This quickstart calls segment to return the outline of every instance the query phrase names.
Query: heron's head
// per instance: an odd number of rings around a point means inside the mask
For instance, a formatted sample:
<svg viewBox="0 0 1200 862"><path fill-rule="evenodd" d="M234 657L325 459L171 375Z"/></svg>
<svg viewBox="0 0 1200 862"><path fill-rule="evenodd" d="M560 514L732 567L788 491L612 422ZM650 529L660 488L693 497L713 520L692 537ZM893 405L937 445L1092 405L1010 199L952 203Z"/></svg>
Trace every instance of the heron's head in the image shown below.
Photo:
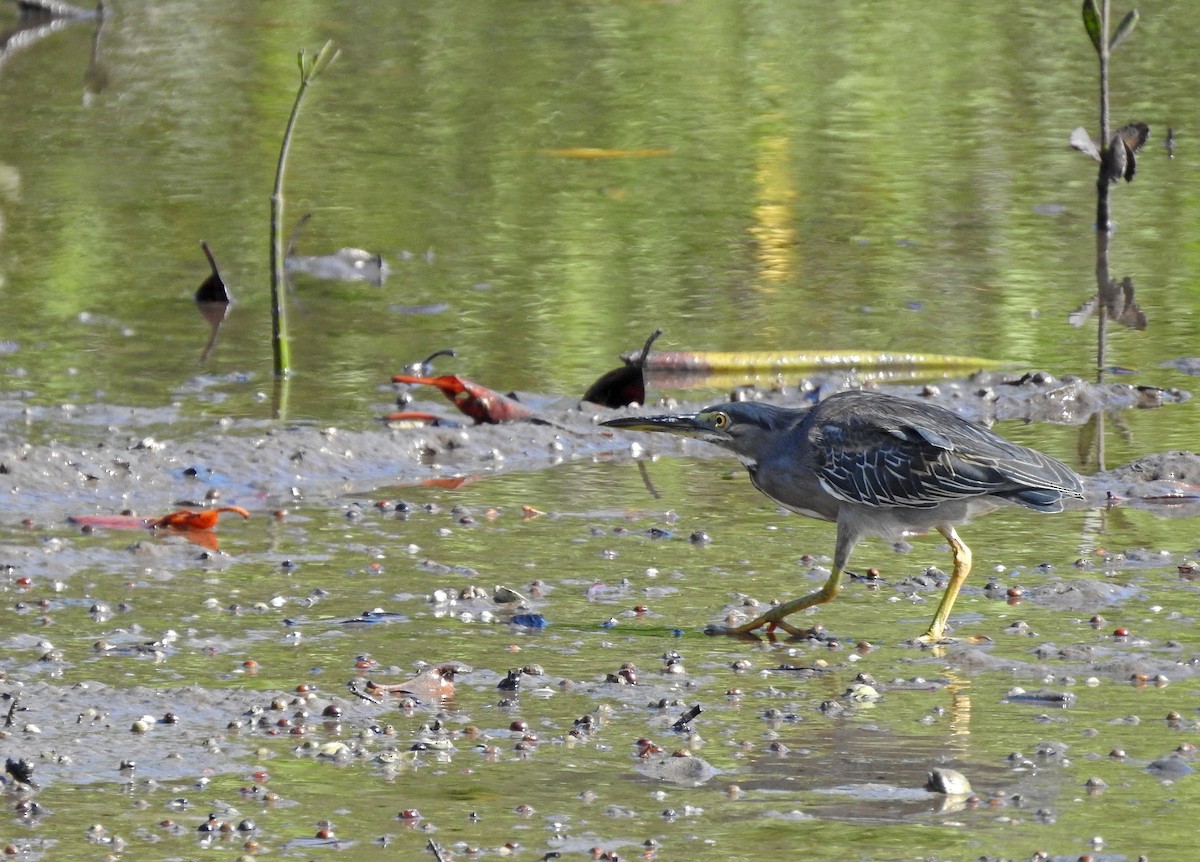
<svg viewBox="0 0 1200 862"><path fill-rule="evenodd" d="M771 445L806 412L753 402L729 402L708 407L696 413L645 417L624 417L603 422L604 426L632 430L662 432L699 439L722 447L736 454L744 463L751 465L757 462L765 449Z"/></svg>

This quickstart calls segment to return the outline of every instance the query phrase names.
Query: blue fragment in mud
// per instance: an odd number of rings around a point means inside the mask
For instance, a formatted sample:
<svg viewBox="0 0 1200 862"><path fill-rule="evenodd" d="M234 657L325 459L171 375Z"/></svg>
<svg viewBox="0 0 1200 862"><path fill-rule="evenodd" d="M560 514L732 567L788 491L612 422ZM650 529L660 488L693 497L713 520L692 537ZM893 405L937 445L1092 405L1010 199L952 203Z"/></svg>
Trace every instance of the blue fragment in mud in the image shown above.
<svg viewBox="0 0 1200 862"><path fill-rule="evenodd" d="M681 637L684 635L684 631L678 628L674 628L671 632L673 637Z"/></svg>
<svg viewBox="0 0 1200 862"><path fill-rule="evenodd" d="M544 629L548 624L544 617L539 613L523 613L521 614L514 614L512 618L512 624L534 629Z"/></svg>

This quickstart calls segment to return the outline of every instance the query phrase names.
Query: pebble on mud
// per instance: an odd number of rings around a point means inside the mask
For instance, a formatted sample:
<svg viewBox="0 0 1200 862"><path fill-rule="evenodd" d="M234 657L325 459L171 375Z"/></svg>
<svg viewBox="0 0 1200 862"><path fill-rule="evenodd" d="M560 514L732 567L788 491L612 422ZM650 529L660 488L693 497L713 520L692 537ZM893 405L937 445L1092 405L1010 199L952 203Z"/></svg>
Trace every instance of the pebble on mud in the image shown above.
<svg viewBox="0 0 1200 862"><path fill-rule="evenodd" d="M952 769L935 767L928 774L925 789L931 792L949 795L968 795L972 792L970 782L962 773Z"/></svg>

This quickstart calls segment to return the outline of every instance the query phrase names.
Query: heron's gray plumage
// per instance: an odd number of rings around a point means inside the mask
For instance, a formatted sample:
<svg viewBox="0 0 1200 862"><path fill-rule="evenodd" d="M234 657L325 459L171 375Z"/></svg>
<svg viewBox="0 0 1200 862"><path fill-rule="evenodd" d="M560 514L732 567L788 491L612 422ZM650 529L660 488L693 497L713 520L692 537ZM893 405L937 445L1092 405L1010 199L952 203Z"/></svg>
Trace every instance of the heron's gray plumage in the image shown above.
<svg viewBox="0 0 1200 862"><path fill-rule="evenodd" d="M748 468L755 486L780 504L835 520L843 504L872 508L944 509L954 523L1007 500L1044 512L1062 511L1062 497L1083 497L1079 477L1064 464L1035 450L1015 444L946 410L877 393L855 391L837 394L811 408L784 408L753 402L720 404L700 412L700 416L716 413L728 414L733 424L728 435L698 435L732 451L753 465ZM937 519L915 516L925 530Z"/></svg>
<svg viewBox="0 0 1200 862"><path fill-rule="evenodd" d="M838 523L833 575L824 590L765 614L754 622L778 624L788 612L828 600L837 592L840 574L857 542L868 534L893 538L905 533L935 529L944 533L954 552L957 571L927 635L939 637L958 588L970 567L970 552L954 531L954 526L1009 501L1042 512L1061 512L1064 498L1083 498L1082 480L1066 465L1033 449L1016 444L937 406L873 392L840 392L809 408L786 408L751 402L720 403L691 415L612 419L606 425L639 430L662 431L699 438L732 451L747 468L754 486L781 505L800 513Z"/></svg>

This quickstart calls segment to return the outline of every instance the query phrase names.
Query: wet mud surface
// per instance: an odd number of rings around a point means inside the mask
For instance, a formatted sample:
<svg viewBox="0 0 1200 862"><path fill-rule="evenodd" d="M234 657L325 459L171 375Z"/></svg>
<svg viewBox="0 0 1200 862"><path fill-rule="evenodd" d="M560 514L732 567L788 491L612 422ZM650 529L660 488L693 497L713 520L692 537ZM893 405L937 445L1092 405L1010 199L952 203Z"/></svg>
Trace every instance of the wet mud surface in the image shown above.
<svg viewBox="0 0 1200 862"><path fill-rule="evenodd" d="M1140 573L1165 567L1159 552L1126 552L1020 589L1020 601L1039 621L1065 620L1051 637L1019 618L990 637L931 650L900 644L871 645L822 631L794 644L718 639L672 641L679 633L661 627L631 655L582 634L544 635L536 664L510 646L538 638L537 630L514 623L514 611L536 612L540 602L478 588L473 569L456 561L423 563L442 587L422 596L368 592L355 602L401 605L395 614L319 609L323 590L247 583L231 603L221 581L240 561L182 540L131 536L90 545L63 538L71 515L120 512L159 514L183 506L238 505L263 518L289 506L356 519L352 545L370 530L355 502L364 495L547 469L565 463L715 453L700 443L609 432L594 425L612 412L534 400L540 421L491 426L365 429L233 423L185 440L114 425L105 408L77 408L69 442L24 443L12 414L0 428L0 515L8 526L0 545L9 610L4 614L0 754L31 766L34 787L12 769L4 790L26 829L10 842L27 858L55 858L53 787L118 786L152 813L120 817L86 842L117 853L131 841L224 842L314 853L330 848L407 846L441 858L605 852L651 858L656 841L689 847L679 828L704 822L716 800L733 806L720 821L935 823L974 812L1051 821L1080 777L1069 768L1074 756L1105 763L1110 782L1174 781L1191 774L1193 750L1162 741L1130 758L1111 733L1060 724L1096 686L1148 689L1187 685L1200 665L1193 647L1162 632L1196 623L1187 610L1162 609L1159 632L1112 637L1105 617L1146 593ZM287 820L289 810L317 810L320 795L289 768L292 784L259 778L282 761L324 765L346 780L394 784L508 765L499 783L525 788L532 771L558 785L563 801L550 814L520 814L522 792L490 803L431 789L399 795L382 822L344 802L342 818L361 826L347 843L307 814L302 828ZM1055 380L1044 375L1015 382L987 378L891 389L953 408L970 419L1081 422L1095 409L1167 405L1185 394ZM1154 454L1088 479L1088 507L1127 506L1187 517L1200 511L1200 458L1187 451ZM108 571L163 595L198 568L214 612L238 621L231 636L190 608L159 631L138 620L136 589L130 604L97 598L90 583ZM955 747L969 721L972 699L1012 721L1046 727L1038 749L1005 753ZM944 572L930 571L869 586L925 615L944 583ZM265 675L233 658L284 641L296 655L292 672ZM641 593L588 591L587 602L611 603L617 629L638 597L651 602L689 588L661 585ZM329 656L353 654L366 633L406 645L395 655L339 669ZM591 513L606 541L623 532L651 542L653 529L622 514ZM87 648L50 623L83 613L109 631ZM962 594L1005 602L1014 598L1004 575L977 573ZM478 810L504 811L503 825L463 837L445 822ZM941 767L964 770L972 786L960 795L926 790L924 776ZM1123 703L1089 707L1088 726L1141 721ZM473 666L442 680L412 662L460 659ZM548 528L587 543L578 520L561 519ZM311 515L289 528L314 537L327 527ZM1172 719L1181 742L1196 720L1186 708ZM425 642L414 649L404 630L419 617ZM460 639L479 622L500 637ZM707 788L704 806L690 801L683 788ZM318 666L320 685L290 684ZM264 549L252 557L276 567L280 556ZM114 681L113 667L128 667L129 686ZM1191 592L1190 575L1181 564L1178 582ZM412 518L435 524L433 508ZM806 578L823 578L820 558Z"/></svg>
<svg viewBox="0 0 1200 862"><path fill-rule="evenodd" d="M357 430L326 426L219 422L199 439L174 440L166 433L154 436L127 429L157 417L100 406L73 407L57 417L47 409L30 416L28 409L14 404L0 410L0 515L46 520L90 510L107 511L126 507L164 509L176 504L204 502L206 493L251 509L299 498L321 499L437 480L544 469L575 459L628 457L631 453L676 454L715 457L721 454L705 444L670 437L620 434L594 426L615 413L589 405L524 396L536 412L536 421L477 426L437 399L428 408L461 423L463 427L441 427ZM1078 378L1059 379L1040 373L1015 378L990 373L936 384L880 387L886 391L939 405L986 426L1005 419L1079 425L1099 410L1147 409L1186 401L1188 392L1118 384L1095 385ZM1155 454L1092 479L1089 492L1102 495L1110 491L1133 498L1175 495L1184 504L1190 487L1200 487L1200 459L1188 451ZM20 427L31 422L65 423L84 432L86 443L22 443ZM845 386L842 379L812 382L785 394L756 390L751 397L797 407ZM705 404L672 402L662 410L696 410Z"/></svg>

